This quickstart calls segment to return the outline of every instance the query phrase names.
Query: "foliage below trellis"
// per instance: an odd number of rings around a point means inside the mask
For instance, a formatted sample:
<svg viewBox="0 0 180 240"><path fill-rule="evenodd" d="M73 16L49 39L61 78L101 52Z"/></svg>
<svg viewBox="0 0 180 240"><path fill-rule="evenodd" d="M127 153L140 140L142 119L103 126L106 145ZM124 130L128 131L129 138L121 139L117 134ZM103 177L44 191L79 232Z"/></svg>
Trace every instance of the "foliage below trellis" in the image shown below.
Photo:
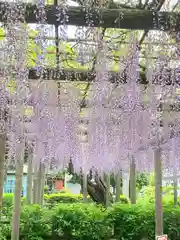
<svg viewBox="0 0 180 240"><path fill-rule="evenodd" d="M136 185L139 190L140 190L144 187L149 185L149 182L147 174L143 173L138 173L136 179Z"/></svg>
<svg viewBox="0 0 180 240"><path fill-rule="evenodd" d="M119 239L137 240L144 239L154 240L155 232L154 204L146 204L145 206L139 205L135 205L125 204L127 205L116 204L106 210L93 204L87 204L77 203L75 204L59 204L51 210L45 207L41 208L38 205L24 206L22 210L21 219L21 228L20 232L23 239L31 240L38 239L49 239L55 238L67 240L73 239L76 240L97 240L112 239L112 237ZM169 239L178 240L180 239L180 209L169 206L164 206L164 233L168 235ZM0 226L1 240L5 237L9 237L11 228L10 224L1 224Z"/></svg>

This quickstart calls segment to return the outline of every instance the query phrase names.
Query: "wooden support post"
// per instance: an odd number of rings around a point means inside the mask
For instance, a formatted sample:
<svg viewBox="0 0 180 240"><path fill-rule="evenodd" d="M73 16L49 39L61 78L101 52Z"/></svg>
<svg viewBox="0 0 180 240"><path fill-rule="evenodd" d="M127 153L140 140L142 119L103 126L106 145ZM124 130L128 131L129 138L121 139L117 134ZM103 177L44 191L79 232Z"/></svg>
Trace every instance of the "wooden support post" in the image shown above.
<svg viewBox="0 0 180 240"><path fill-rule="evenodd" d="M173 180L174 194L174 207L177 207L178 203L178 187L177 172L177 168L175 164L173 166Z"/></svg>
<svg viewBox="0 0 180 240"><path fill-rule="evenodd" d="M130 181L130 179L129 174L130 176L129 172L126 172L122 171L122 176L123 184L122 189L123 195L127 197L128 199L130 197L129 193L130 191L129 192L130 186L129 188L130 183L129 185Z"/></svg>
<svg viewBox="0 0 180 240"><path fill-rule="evenodd" d="M136 167L135 160L132 156L132 161L130 167L130 199L132 204L136 204Z"/></svg>
<svg viewBox="0 0 180 240"><path fill-rule="evenodd" d="M82 188L83 192L82 190L83 195L83 201L86 202L87 202L88 191L87 190L87 174L84 173L83 176L83 187L82 185L83 189Z"/></svg>
<svg viewBox="0 0 180 240"><path fill-rule="evenodd" d="M121 183L122 173L121 175L122 171L118 171L116 174L115 180L116 190L116 196L115 201L118 202L120 201L121 187Z"/></svg>
<svg viewBox="0 0 180 240"><path fill-rule="evenodd" d="M1 134L0 137L0 220L1 218L1 212L2 208L3 196L4 180L5 168L5 148L6 140L6 136L5 134Z"/></svg>
<svg viewBox="0 0 180 240"><path fill-rule="evenodd" d="M28 204L28 205L32 203L32 196L33 180L33 169L32 162L33 158L32 160L33 157L31 152L29 152L28 155L28 165L27 180L27 193L26 200L26 204Z"/></svg>
<svg viewBox="0 0 180 240"><path fill-rule="evenodd" d="M40 175L40 192L39 203L42 207L44 203L44 194L45 180L45 167L43 163L41 166L40 172L41 170Z"/></svg>
<svg viewBox="0 0 180 240"><path fill-rule="evenodd" d="M37 204L38 202L38 169L34 169L34 173L33 184L33 204Z"/></svg>
<svg viewBox="0 0 180 240"><path fill-rule="evenodd" d="M155 229L156 236L164 235L163 234L163 214L162 197L162 166L161 153L161 149L159 148L154 150L154 162L155 180L155 215L156 231Z"/></svg>
<svg viewBox="0 0 180 240"><path fill-rule="evenodd" d="M105 185L106 187L105 200L105 204L107 208L110 204L110 174L104 174Z"/></svg>
<svg viewBox="0 0 180 240"><path fill-rule="evenodd" d="M174 138L171 140L172 146L171 155L171 159L173 163L173 180L174 196L174 207L176 207L178 203L178 187L177 172L176 156L175 152L176 150L176 142Z"/></svg>
<svg viewBox="0 0 180 240"><path fill-rule="evenodd" d="M12 220L12 225L11 240L19 240L20 234L20 223L21 205L21 201L22 183L23 174L24 158L24 147L21 146L22 150L17 154L16 159L16 174L15 172L16 180L15 185L14 202ZM19 144L23 144L25 143L21 143Z"/></svg>
<svg viewBox="0 0 180 240"><path fill-rule="evenodd" d="M42 194L44 193L44 181L45 183L44 175L45 173L44 166L41 162L38 170L36 174L36 182L37 186L35 188L35 201L36 201L35 203L40 205L43 204L42 201L42 196L43 198Z"/></svg>

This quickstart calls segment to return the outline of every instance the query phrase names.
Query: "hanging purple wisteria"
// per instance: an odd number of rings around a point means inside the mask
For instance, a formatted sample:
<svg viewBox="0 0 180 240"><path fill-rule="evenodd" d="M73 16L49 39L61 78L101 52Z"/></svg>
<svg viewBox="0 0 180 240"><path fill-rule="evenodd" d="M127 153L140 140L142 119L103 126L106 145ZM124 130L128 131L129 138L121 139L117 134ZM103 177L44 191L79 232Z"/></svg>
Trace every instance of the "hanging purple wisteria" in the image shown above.
<svg viewBox="0 0 180 240"><path fill-rule="evenodd" d="M87 171L93 167L102 172L112 172L118 169L128 169L133 156L136 162L137 169L142 170L151 169L151 160L144 160L149 158L152 147L160 146L163 147L170 137L172 129L164 118L162 106L167 98L167 94L173 88L165 88L167 77L167 72L166 59L160 57L156 63L156 68L153 70L149 70L146 76L149 83L148 89L144 90L139 84L140 74L139 62L140 56L140 51L137 40L133 39L130 45L130 53L127 58L127 63L124 70L126 78L124 83L120 85L121 91L120 96L115 96L110 101L108 100L113 91L113 84L108 83L110 78L109 69L108 48L105 40L102 40L102 34L96 34L98 50L97 58L94 65L95 73L95 79L90 87L91 91L88 97L88 122L86 136L79 136L79 131L81 118L80 95L74 87L67 89L66 99L58 101L58 88L52 95L52 89L48 89L42 78L45 74L44 69L45 64L46 46L44 39L47 35L45 7L45 1L37 1L37 10L36 17L38 21L37 34L35 41L38 50L37 54L36 69L41 79L33 90L32 84L28 82L28 73L26 52L27 48L27 28L20 22L24 22L23 7L9 9L7 13L8 22L6 35L7 39L6 48L6 53L8 61L8 65L4 72L5 78L4 89L9 80L14 80L16 88L15 93L8 97L8 101L16 107L9 107L9 126L8 128L9 140L12 144L10 155L15 155L16 143L21 139L32 141L34 148L34 164L44 163L48 169L51 165L64 167L71 158L76 170L80 171L81 167ZM63 27L59 28L62 41L66 40L67 36L67 29L64 24L68 21L68 16L66 15L67 5L56 6L61 9ZM24 123L24 109L29 105L29 88L31 92L32 117L29 118L28 123ZM86 38L92 30L91 26L93 26L90 15L89 18L89 32L78 31L75 33L81 37L79 32L83 32L83 37ZM83 55L86 53L86 49L80 49L78 61L82 62ZM145 104L143 100L144 91L148 91L148 100ZM1 101L7 105L7 99ZM176 126L173 126L174 132Z"/></svg>

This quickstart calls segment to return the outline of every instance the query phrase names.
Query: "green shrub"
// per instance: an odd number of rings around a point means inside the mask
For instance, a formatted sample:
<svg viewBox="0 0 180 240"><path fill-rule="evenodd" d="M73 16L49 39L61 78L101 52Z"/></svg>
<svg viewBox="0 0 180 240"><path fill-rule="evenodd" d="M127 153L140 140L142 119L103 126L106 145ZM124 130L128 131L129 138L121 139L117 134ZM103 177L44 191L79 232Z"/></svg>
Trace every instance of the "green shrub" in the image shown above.
<svg viewBox="0 0 180 240"><path fill-rule="evenodd" d="M118 239L137 240L135 239L140 240L144 237L147 237L148 239L152 239L154 240L154 214L153 210L152 205L148 206L145 208L134 205L120 204L116 204L112 207L114 208L109 209L109 215L108 213L109 220L114 227L114 233L117 238Z"/></svg>
<svg viewBox="0 0 180 240"><path fill-rule="evenodd" d="M72 194L72 193L69 189L65 188L62 189L58 192L63 193Z"/></svg>
<svg viewBox="0 0 180 240"><path fill-rule="evenodd" d="M45 208L41 208L37 205L27 206L23 208L21 216L21 234L24 238L22 239L32 240L36 237L37 239L50 237L50 236L58 239L62 237L67 240L75 239L80 240L91 240L95 239L96 240L105 239L111 232L111 228L109 228L108 222L104 219L107 219L107 214L104 209L93 204L85 204L78 203L74 204L60 204L51 210Z"/></svg>
<svg viewBox="0 0 180 240"><path fill-rule="evenodd" d="M7 207L8 208L12 206L13 204L13 200L14 194L8 193L9 194L4 194L3 197L3 207Z"/></svg>
<svg viewBox="0 0 180 240"><path fill-rule="evenodd" d="M154 240L155 236L155 221L154 204L139 204L135 205L118 203L107 209L102 208L104 207L93 204L76 203L70 204L61 203L50 209L46 207L41 207L37 205L25 206L22 207L21 220L21 228L20 230L23 240L57 239L72 240L110 240L113 235L116 240L141 240L143 239ZM174 208L169 205L164 205L164 233L167 234L170 240L180 240L180 207ZM5 225L1 224L0 229L1 236L9 236L11 231L10 222L9 220L9 225Z"/></svg>
<svg viewBox="0 0 180 240"><path fill-rule="evenodd" d="M23 210L22 208L21 219L21 236L22 234L24 238L28 240L35 239L35 237L39 237L50 236L51 234L52 224L52 211L44 207L45 208L42 208L38 205L32 205L28 206L24 206Z"/></svg>
<svg viewBox="0 0 180 240"><path fill-rule="evenodd" d="M145 173L137 173L136 180L136 185L137 189L141 190L144 186L148 186L149 184L149 178L147 174Z"/></svg>
<svg viewBox="0 0 180 240"><path fill-rule="evenodd" d="M46 193L44 196L45 201L46 205L48 205L52 207L60 203L78 203L83 201L83 195L81 194L75 194L64 192L59 192L61 193L56 193L48 195ZM88 199L88 202L92 202L91 198L88 195L87 201ZM123 200L125 201L124 198Z"/></svg>
<svg viewBox="0 0 180 240"><path fill-rule="evenodd" d="M46 194L44 195L44 199L46 204L54 206L55 205L61 203L75 203L82 202L83 198L84 197L80 194L73 194L66 191L68 190L64 189L62 192L51 194L50 195ZM8 210L12 207L13 203L13 200L14 194L4 194L3 197L3 208ZM26 203L25 202L26 198L24 197L21 198L22 205Z"/></svg>
<svg viewBox="0 0 180 240"><path fill-rule="evenodd" d="M125 204L126 204L130 203L129 199L123 195L120 195L120 203Z"/></svg>
<svg viewBox="0 0 180 240"><path fill-rule="evenodd" d="M169 239L174 240L179 240L180 238L180 208L175 208L171 206L166 206L164 210L164 232L168 234Z"/></svg>
<svg viewBox="0 0 180 240"><path fill-rule="evenodd" d="M61 193L72 194L72 193L69 189L63 188L62 189L53 191L52 195L53 194L60 194ZM51 195L51 194L50 193L50 195Z"/></svg>
<svg viewBox="0 0 180 240"><path fill-rule="evenodd" d="M2 212L3 215L7 218L9 218L11 216L13 201L13 194L4 194L3 197Z"/></svg>
<svg viewBox="0 0 180 240"><path fill-rule="evenodd" d="M8 221L6 222L5 223L3 219L1 219L0 230L0 240L4 240L8 237L6 236L10 236L11 232L11 224L10 224L11 222L10 217L9 219L4 220L7 221L6 220Z"/></svg>
<svg viewBox="0 0 180 240"><path fill-rule="evenodd" d="M115 204L109 211L108 216L110 224L114 227L114 232L117 239L137 240L146 239L150 240L154 240L155 236L155 219L154 206L153 204L139 205L129 205ZM175 240L180 240L180 208L175 208L168 206L164 206L164 233L168 235L168 239Z"/></svg>
<svg viewBox="0 0 180 240"><path fill-rule="evenodd" d="M44 188L44 193L47 194L49 190L49 186L47 185L45 185Z"/></svg>
<svg viewBox="0 0 180 240"><path fill-rule="evenodd" d="M146 187L140 192L139 197L136 202L142 205L152 203L156 202L155 201L155 188L153 186L149 186L147 187ZM173 187L171 186L166 186L168 187L163 187L162 192L163 190L163 205L172 205L173 207L174 198ZM178 197L178 202L180 206L180 197Z"/></svg>
<svg viewBox="0 0 180 240"><path fill-rule="evenodd" d="M57 236L62 236L66 238L64 239L79 239L77 240L85 239L83 240L90 239L105 239L108 235L109 230L110 232L109 225L108 227L106 220L105 222L105 217L106 213L102 211L102 209L93 204L85 204L77 203L79 204L75 204L69 205L61 204L55 208L55 210L53 218L53 233Z"/></svg>
<svg viewBox="0 0 180 240"><path fill-rule="evenodd" d="M48 236L52 234L54 238L63 237L64 239L93 240L93 239L100 240L109 239L113 229L116 239L139 240L145 238L149 240L154 240L155 234L155 223L154 204L141 205L121 204L116 204L107 210L102 207L99 207L94 204L74 203L76 204L60 204L51 210L37 206L25 207L23 210L21 218L22 224L21 233L26 234L28 240L35 236L41 237ZM168 235L171 240L180 240L180 209L169 206L165 206L164 211L164 233Z"/></svg>
<svg viewBox="0 0 180 240"><path fill-rule="evenodd" d="M6 238L3 233L1 227L0 228L0 240L6 240Z"/></svg>
<svg viewBox="0 0 180 240"><path fill-rule="evenodd" d="M61 203L77 203L81 201L82 201L82 195L78 194L60 193L53 193L55 194L48 195L44 195L44 197L46 204L55 205Z"/></svg>
<svg viewBox="0 0 180 240"><path fill-rule="evenodd" d="M154 187L152 186L147 186L149 187L145 187L141 192L140 190L139 197L137 200L137 203L139 203L143 205L145 204L154 203L155 195L154 191Z"/></svg>
<svg viewBox="0 0 180 240"><path fill-rule="evenodd" d="M13 203L14 195L13 193L5 193L7 194L3 194L3 207L8 208L12 207ZM23 203L25 203L25 199L27 198L23 197L21 199L22 204Z"/></svg>

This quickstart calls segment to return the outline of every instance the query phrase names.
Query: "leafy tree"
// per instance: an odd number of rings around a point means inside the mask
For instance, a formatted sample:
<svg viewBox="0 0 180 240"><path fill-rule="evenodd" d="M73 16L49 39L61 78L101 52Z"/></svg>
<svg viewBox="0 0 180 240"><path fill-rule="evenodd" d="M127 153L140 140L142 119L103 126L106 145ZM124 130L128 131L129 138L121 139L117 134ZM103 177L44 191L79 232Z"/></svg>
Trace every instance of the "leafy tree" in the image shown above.
<svg viewBox="0 0 180 240"><path fill-rule="evenodd" d="M136 185L139 190L143 188L142 187L150 185L149 184L149 182L147 174L143 173L138 173L136 179Z"/></svg>

